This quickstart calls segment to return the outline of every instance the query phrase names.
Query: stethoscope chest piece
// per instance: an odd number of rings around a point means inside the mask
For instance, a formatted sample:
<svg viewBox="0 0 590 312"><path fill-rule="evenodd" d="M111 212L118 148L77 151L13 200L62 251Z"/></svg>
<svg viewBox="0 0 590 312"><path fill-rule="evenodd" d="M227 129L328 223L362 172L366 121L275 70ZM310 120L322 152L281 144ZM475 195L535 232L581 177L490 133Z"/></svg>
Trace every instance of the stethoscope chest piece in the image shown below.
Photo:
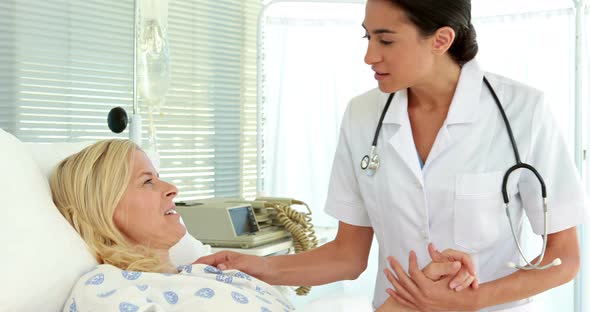
<svg viewBox="0 0 590 312"><path fill-rule="evenodd" d="M377 147L373 146L369 155L366 155L362 158L361 163L361 169L365 171L365 173L369 176L373 176L378 168L380 167L380 160L378 155L375 150L376 148Z"/></svg>
<svg viewBox="0 0 590 312"><path fill-rule="evenodd" d="M369 162L370 160L368 155L366 155L362 158L361 163L361 168L362 170L366 170L368 168L369 164Z"/></svg>
<svg viewBox="0 0 590 312"><path fill-rule="evenodd" d="M383 120L387 112L395 93L391 93L381 114L373 139L371 149L369 154L364 156L361 160L361 169L370 177L374 176L375 172L380 166L380 160L378 155L376 151L378 137L383 123Z"/></svg>

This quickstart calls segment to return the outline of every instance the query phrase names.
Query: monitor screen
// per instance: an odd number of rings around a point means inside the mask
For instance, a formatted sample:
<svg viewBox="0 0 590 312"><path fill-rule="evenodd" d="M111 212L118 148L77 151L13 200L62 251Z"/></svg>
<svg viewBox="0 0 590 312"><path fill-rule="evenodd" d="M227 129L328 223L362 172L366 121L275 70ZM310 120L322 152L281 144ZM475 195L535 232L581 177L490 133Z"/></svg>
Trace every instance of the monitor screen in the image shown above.
<svg viewBox="0 0 590 312"><path fill-rule="evenodd" d="M253 220L251 220L252 215L248 206L238 207L229 209L229 212L236 236L240 236L246 234L254 233L257 229L252 225L256 222Z"/></svg>

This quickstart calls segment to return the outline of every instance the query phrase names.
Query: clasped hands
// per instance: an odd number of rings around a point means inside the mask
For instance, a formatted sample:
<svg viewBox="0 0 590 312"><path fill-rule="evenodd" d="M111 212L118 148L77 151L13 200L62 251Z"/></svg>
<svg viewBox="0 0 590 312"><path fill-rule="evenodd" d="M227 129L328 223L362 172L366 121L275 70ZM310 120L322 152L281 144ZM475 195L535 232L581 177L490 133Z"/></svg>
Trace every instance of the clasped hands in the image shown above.
<svg viewBox="0 0 590 312"><path fill-rule="evenodd" d="M479 284L471 257L465 253L450 249L441 252L435 249L434 244L429 244L428 249L432 262L421 270L418 266L416 254L412 251L409 256L409 269L406 273L398 260L393 257L387 258L392 270L387 268L383 271L393 287L386 290L390 297L385 306L398 307L398 309L386 309L386 311L469 311L476 310L475 290L479 288Z"/></svg>

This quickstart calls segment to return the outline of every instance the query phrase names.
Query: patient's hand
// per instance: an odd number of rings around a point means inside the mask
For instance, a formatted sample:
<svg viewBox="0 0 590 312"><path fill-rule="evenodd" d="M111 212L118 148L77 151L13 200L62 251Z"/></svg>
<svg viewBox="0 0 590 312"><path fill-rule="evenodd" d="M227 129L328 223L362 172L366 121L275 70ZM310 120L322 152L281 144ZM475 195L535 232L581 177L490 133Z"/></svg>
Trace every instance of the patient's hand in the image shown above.
<svg viewBox="0 0 590 312"><path fill-rule="evenodd" d="M434 281L437 281L446 277L455 276L449 280L449 288L453 289L458 292L470 286L474 289L476 289L480 286L476 276L474 265L471 258L468 254L458 251L452 249L448 249L442 252L437 251L433 244L429 244L428 249L432 262L425 267L422 271L428 278Z"/></svg>
<svg viewBox="0 0 590 312"><path fill-rule="evenodd" d="M243 254L230 251L222 251L198 259L193 263L198 264L205 264L214 266L221 270L226 270L235 269L241 271L257 278L263 281L267 281L268 277L267 274L271 271L268 262L262 257Z"/></svg>

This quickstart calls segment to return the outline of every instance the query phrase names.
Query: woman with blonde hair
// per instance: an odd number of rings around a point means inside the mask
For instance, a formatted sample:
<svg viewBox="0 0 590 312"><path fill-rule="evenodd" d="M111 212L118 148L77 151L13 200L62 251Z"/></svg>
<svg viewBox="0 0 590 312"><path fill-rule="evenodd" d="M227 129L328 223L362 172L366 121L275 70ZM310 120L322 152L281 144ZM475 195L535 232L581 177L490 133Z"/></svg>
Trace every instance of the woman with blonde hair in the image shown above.
<svg viewBox="0 0 590 312"><path fill-rule="evenodd" d="M132 157L135 151L139 151L139 147L129 140L109 140L99 142L61 162L50 180L54 202L62 214L82 237L95 257L98 263L110 264L124 269L138 271L167 272L174 270L166 259L167 251L158 247L170 247L184 235L184 228L176 215L169 225L168 238L162 242L152 241L141 244L133 244L125 236L129 227L140 226L141 222L131 219L133 209L122 200L132 176L136 158ZM168 205L173 209L172 199L178 193L175 187L163 181L159 181L170 198ZM121 210L117 213L117 207L120 202ZM144 224L148 215L145 211ZM144 178L149 179L149 174ZM123 161L126 157L129 161Z"/></svg>
<svg viewBox="0 0 590 312"><path fill-rule="evenodd" d="M183 311L189 308L193 311L226 310L255 311L289 311L294 307L271 286L239 271L222 272L213 267L205 265L192 265L175 268L170 261L167 251L182 238L186 231L175 209L173 200L178 192L177 187L160 179L146 154L133 142L126 140L104 140L96 143L62 161L49 179L54 201L60 212L81 236L100 265L81 277L74 287L63 311Z"/></svg>

